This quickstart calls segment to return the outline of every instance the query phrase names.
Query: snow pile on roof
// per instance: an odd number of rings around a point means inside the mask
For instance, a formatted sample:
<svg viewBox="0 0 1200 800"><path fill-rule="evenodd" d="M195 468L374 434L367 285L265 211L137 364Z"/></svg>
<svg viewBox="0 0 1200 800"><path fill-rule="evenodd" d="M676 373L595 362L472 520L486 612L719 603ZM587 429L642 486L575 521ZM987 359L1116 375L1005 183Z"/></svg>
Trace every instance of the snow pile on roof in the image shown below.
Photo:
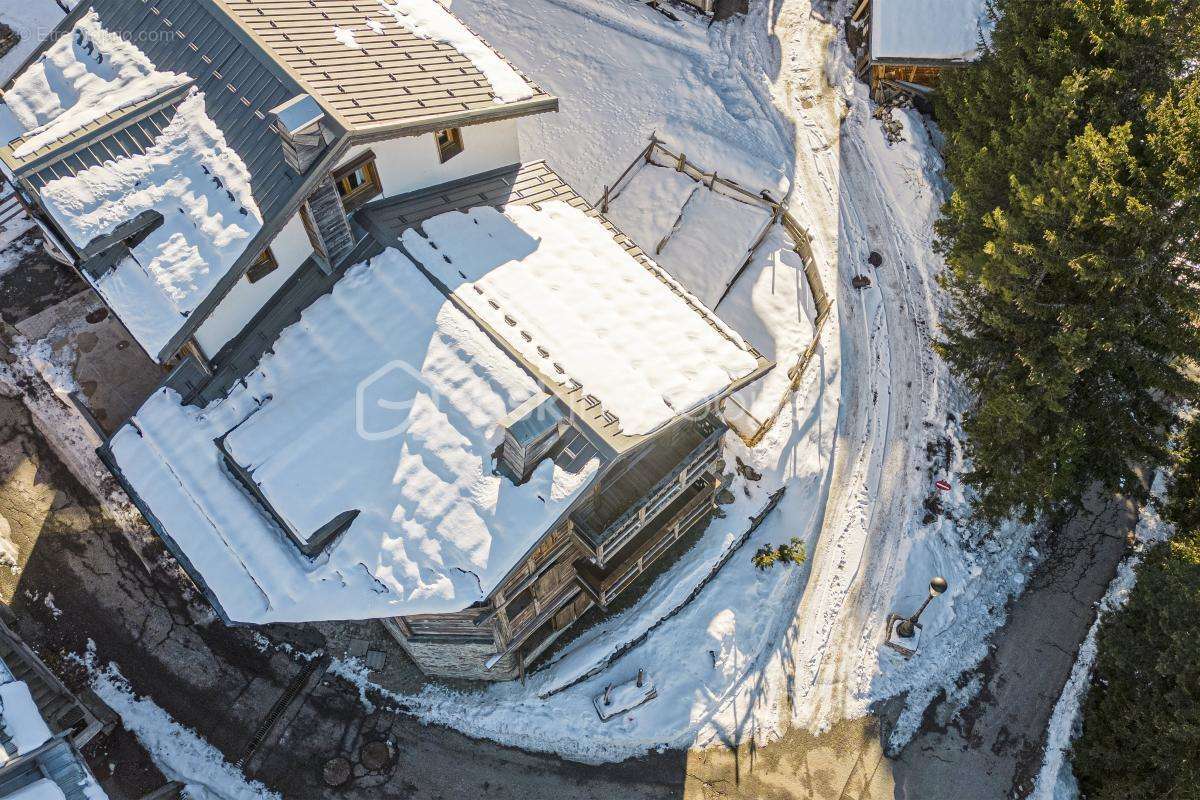
<svg viewBox="0 0 1200 800"><path fill-rule="evenodd" d="M30 752L41 746L51 737L51 733L43 720L26 683L22 681L11 681L0 686L0 722L5 732L11 740L12 752L5 752L5 748L0 748L0 763L7 762L10 758Z"/></svg>
<svg viewBox="0 0 1200 800"><path fill-rule="evenodd" d="M205 110L203 93L195 90L179 104L174 117L146 153L118 159L49 182L40 193L46 207L73 242L81 248L145 211L159 211L166 221L132 249L130 257L95 282L95 286L146 350L155 357L177 331L190 312L205 298L243 252L249 240L263 222L250 190L250 172Z"/></svg>
<svg viewBox="0 0 1200 800"><path fill-rule="evenodd" d="M48 778L42 778L12 793L5 796L6 800L65 800L65 795L56 783Z"/></svg>
<svg viewBox="0 0 1200 800"><path fill-rule="evenodd" d="M579 474L568 473L546 460L521 487L493 474L496 423L539 390L536 384L396 250L388 250L368 265L357 265L282 335L245 383L204 409L183 406L170 390L157 392L113 439L111 451L125 476L234 620L248 622L350 619L460 610L484 596L537 540L596 471L595 461ZM282 516L306 531L349 509L361 511L353 523L318 556L309 560L269 519L227 469L213 440L236 428L225 443Z"/></svg>
<svg viewBox="0 0 1200 800"><path fill-rule="evenodd" d="M4 121L0 128L9 140L24 133L28 136L14 151L14 155L22 157L120 108L152 97L164 90L188 82L186 74L158 71L146 56L133 44L101 26L96 10L90 10L82 16L73 29L50 46L43 56L20 74L4 95L4 100L14 119ZM14 131L13 121L20 127Z"/></svg>
<svg viewBox="0 0 1200 800"><path fill-rule="evenodd" d="M488 81L495 95L496 102L503 103L515 102L533 97L534 90L508 63L473 33L456 17L435 0L393 0L383 3L383 8L392 15L399 24L420 38L437 40L453 47L469 59Z"/></svg>
<svg viewBox="0 0 1200 800"><path fill-rule="evenodd" d="M475 311L516 351L563 384L573 379L620 420L620 430L629 435L649 433L683 413L700 406L755 370L758 361L742 341L660 270L642 265L621 247L600 222L567 204L556 200L540 207L510 205L504 212L488 207L445 213L422 223L423 233L409 229L401 239L406 249Z"/></svg>
<svg viewBox="0 0 1200 800"><path fill-rule="evenodd" d="M873 0L871 15L871 53L873 58L904 58L938 60L969 61L977 57L981 38L990 31L991 24L987 17L988 0Z"/></svg>

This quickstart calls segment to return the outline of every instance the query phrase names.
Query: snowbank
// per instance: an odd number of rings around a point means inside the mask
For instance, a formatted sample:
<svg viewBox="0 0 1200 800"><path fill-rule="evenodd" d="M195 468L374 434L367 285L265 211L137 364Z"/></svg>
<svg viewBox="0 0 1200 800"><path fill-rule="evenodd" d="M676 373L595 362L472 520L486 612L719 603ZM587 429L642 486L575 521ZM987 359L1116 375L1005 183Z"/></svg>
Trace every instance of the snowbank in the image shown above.
<svg viewBox="0 0 1200 800"><path fill-rule="evenodd" d="M539 206L510 206L503 212L488 207L444 214L421 223L424 233L408 230L401 239L406 250L482 317L516 350L563 385L574 379L618 419L622 433L646 434L717 396L733 382L754 372L758 361L737 336L659 270L642 264L626 252L599 222L562 201L552 201Z"/></svg>
<svg viewBox="0 0 1200 800"><path fill-rule="evenodd" d="M96 12L91 10L82 16L73 29L53 43L40 59L27 68L4 95L4 105L11 114L0 115L0 138L7 141L23 134L23 142L13 150L16 157L24 157L117 109L148 99L167 89L183 84L190 79L184 74L158 71L145 55L129 41L103 27Z"/></svg>
<svg viewBox="0 0 1200 800"><path fill-rule="evenodd" d="M873 58L916 59L970 61L978 55L980 44L991 28L986 14L989 0L872 0L871 17L871 54Z"/></svg>
<svg viewBox="0 0 1200 800"><path fill-rule="evenodd" d="M451 46L467 57L484 76L491 86L497 103L510 103L533 97L534 90L511 66L467 28L460 20L448 11L436 0L385 0L382 7L394 17L399 24L420 38L436 40Z"/></svg>
<svg viewBox="0 0 1200 800"><path fill-rule="evenodd" d="M246 622L352 619L460 610L487 594L594 475L596 462L574 475L546 460L520 488L492 473L496 423L537 391L537 385L397 251L390 249L370 263L356 266L282 335L256 369L226 397L202 409L181 406L178 397L166 390L158 391L113 439L112 454L129 480L234 620ZM360 512L351 526L314 559L305 558L229 473L213 440L232 431L225 444L278 510L300 530L309 531L351 508Z"/></svg>
<svg viewBox="0 0 1200 800"><path fill-rule="evenodd" d="M250 174L239 156L228 146L222 132L205 112L204 93L194 90L178 105L174 117L146 153L110 161L49 182L40 193L47 209L74 243L81 247L146 211L158 211L165 221L131 250L131 254L93 284L151 356L155 358L187 318L232 266L263 222L250 190Z"/></svg>
<svg viewBox="0 0 1200 800"><path fill-rule="evenodd" d="M99 697L120 716L123 726L134 734L151 756L155 764L169 780L185 783L187 796L196 800L280 800L280 796L258 782L247 779L238 768L227 762L219 751L193 731L175 721L149 698L137 696L114 663L102 670L97 670L92 662L94 654L90 652L82 659L92 671L92 687Z"/></svg>

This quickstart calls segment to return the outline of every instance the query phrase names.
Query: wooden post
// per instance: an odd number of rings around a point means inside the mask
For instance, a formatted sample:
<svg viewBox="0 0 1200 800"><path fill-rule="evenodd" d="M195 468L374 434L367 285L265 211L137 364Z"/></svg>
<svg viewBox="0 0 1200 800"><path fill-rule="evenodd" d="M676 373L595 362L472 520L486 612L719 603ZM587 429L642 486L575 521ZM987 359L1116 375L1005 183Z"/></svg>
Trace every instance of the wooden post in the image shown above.
<svg viewBox="0 0 1200 800"><path fill-rule="evenodd" d="M642 668L639 668L637 675L636 685L638 688L642 688L644 681L644 672Z"/></svg>
<svg viewBox="0 0 1200 800"><path fill-rule="evenodd" d="M607 214L608 212L610 186L606 185L604 187L603 196L601 204L601 214Z"/></svg>
<svg viewBox="0 0 1200 800"><path fill-rule="evenodd" d="M681 151L678 157L677 171L683 172L686 164L686 159L685 154Z"/></svg>

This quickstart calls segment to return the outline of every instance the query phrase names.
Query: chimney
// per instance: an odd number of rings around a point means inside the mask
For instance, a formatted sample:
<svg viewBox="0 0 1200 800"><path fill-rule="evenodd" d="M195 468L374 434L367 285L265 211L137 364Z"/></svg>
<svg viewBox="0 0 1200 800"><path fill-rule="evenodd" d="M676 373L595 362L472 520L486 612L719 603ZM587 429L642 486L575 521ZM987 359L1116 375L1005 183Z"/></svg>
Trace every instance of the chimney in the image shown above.
<svg viewBox="0 0 1200 800"><path fill-rule="evenodd" d="M286 161L297 173L303 175L324 151L331 138L324 124L325 112L315 98L307 94L300 94L269 111L273 125L283 144L283 153Z"/></svg>

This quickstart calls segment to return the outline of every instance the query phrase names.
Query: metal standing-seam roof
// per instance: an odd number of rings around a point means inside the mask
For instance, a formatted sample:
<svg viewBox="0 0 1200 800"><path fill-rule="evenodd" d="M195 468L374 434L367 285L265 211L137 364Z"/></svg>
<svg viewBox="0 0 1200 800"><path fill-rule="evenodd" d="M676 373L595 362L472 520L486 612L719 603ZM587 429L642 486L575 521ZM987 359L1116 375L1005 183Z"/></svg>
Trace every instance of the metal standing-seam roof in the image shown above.
<svg viewBox="0 0 1200 800"><path fill-rule="evenodd" d="M171 119L179 101L193 85L205 93L205 110L221 130L229 146L241 157L251 175L251 191L264 219L272 219L296 192L302 182L283 157L281 139L273 129L267 112L305 90L243 38L237 26L207 0L90 0L76 12L94 9L104 27L129 39L160 71L185 73L193 82L168 90L155 97L114 111L19 159L11 145L4 148L4 160L39 189L47 182L114 159L144 154ZM35 58L59 37L55 35L45 41ZM20 70L7 82L11 85Z"/></svg>
<svg viewBox="0 0 1200 800"><path fill-rule="evenodd" d="M205 110L222 131L230 147L241 157L251 175L251 190L264 219L272 219L299 186L299 178L283 158L281 141L268 119L269 110L305 91L250 48L216 8L201 0L91 0L105 27L133 35L132 42L161 70L187 73L205 95Z"/></svg>
<svg viewBox="0 0 1200 800"><path fill-rule="evenodd" d="M524 76L520 76L532 94L528 99L500 104L488 80L468 56L446 42L418 36L397 21L378 0L222 0L229 12L357 130L385 129L392 133L429 128L432 120L440 118L440 127L555 109L558 101ZM359 47L350 47L335 37L335 29L351 31Z"/></svg>

